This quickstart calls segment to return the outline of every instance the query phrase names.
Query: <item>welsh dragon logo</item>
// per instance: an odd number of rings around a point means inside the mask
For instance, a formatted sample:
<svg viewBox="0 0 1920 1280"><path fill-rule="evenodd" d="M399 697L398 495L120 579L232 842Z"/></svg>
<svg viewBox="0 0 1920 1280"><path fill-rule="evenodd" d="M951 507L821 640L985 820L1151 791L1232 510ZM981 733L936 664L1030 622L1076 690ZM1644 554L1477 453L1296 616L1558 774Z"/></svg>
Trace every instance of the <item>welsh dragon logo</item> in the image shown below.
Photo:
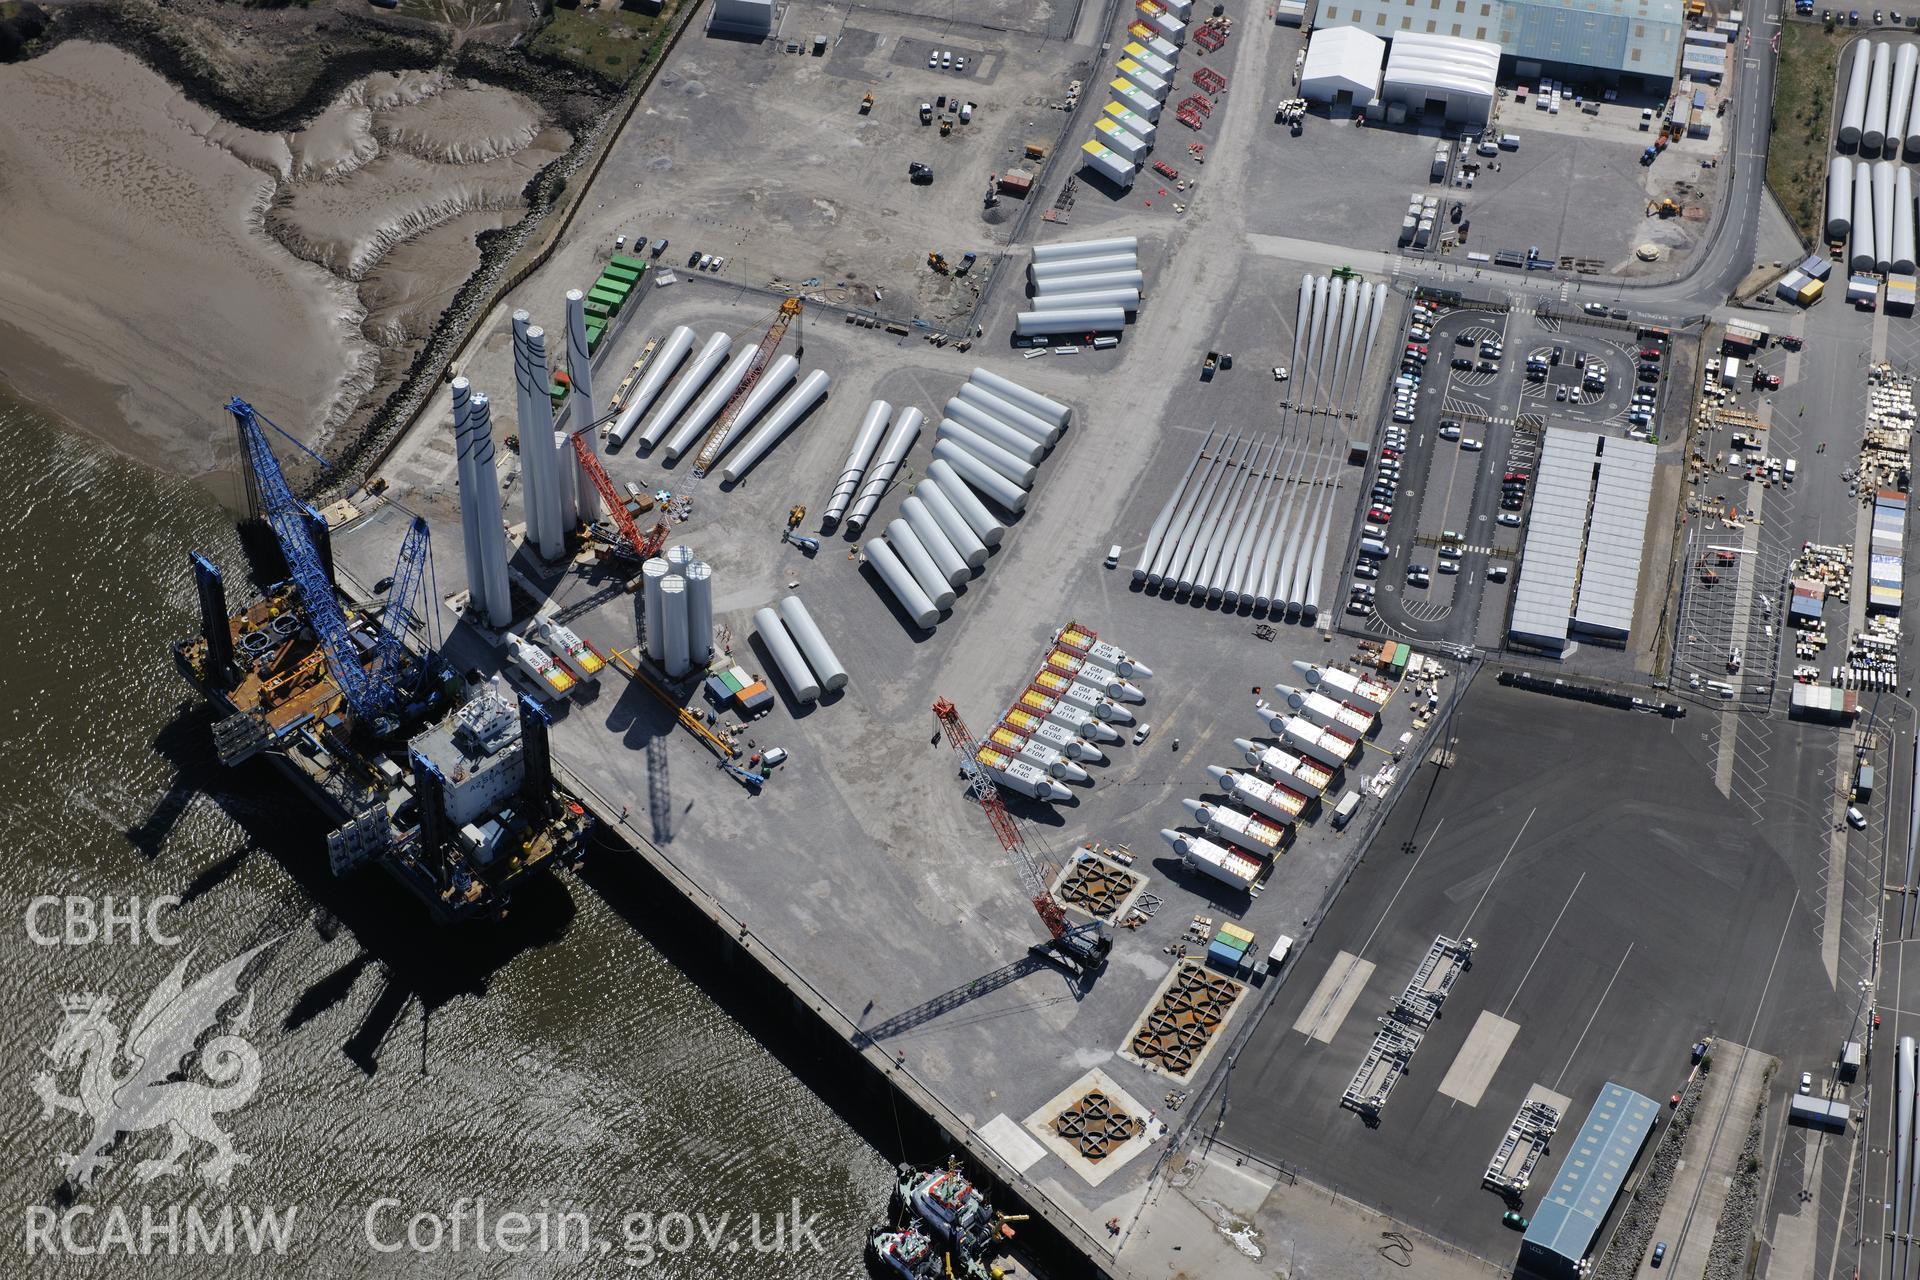
<svg viewBox="0 0 1920 1280"><path fill-rule="evenodd" d="M253 1098L262 1076L259 1054L239 1033L250 1026L252 996L228 1019L220 1012L239 996L238 979L269 942L242 954L188 986L183 981L193 953L187 954L149 995L124 1043L111 1016L115 1001L98 994L69 995L58 1000L65 1021L46 1053L56 1070L35 1072L30 1085L41 1101L43 1120L65 1110L92 1122L91 1133L77 1151L54 1156L72 1184L85 1188L112 1161L106 1153L122 1134L163 1129L170 1144L162 1156L138 1163L134 1175L142 1183L179 1172L196 1139L214 1150L197 1168L205 1182L226 1186L233 1170L250 1162L216 1121L218 1115L241 1108ZM72 1096L60 1092L61 1079L77 1069L78 1089ZM204 1034L219 1031L201 1045Z"/></svg>

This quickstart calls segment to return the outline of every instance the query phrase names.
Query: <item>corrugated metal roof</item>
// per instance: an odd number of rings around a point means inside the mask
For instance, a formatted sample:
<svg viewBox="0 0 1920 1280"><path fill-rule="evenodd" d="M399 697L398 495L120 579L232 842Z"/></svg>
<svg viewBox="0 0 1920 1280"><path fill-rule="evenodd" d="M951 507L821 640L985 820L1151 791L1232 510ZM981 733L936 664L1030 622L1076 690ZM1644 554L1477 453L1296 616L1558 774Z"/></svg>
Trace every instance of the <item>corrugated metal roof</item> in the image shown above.
<svg viewBox="0 0 1920 1280"><path fill-rule="evenodd" d="M1572 626L1621 637L1631 630L1657 451L1652 444L1550 427L1543 440L1510 631L1517 640L1552 648L1562 647Z"/></svg>
<svg viewBox="0 0 1920 1280"><path fill-rule="evenodd" d="M1670 78L1684 28L1679 0L1508 0L1502 7L1501 43L1506 53L1516 58Z"/></svg>
<svg viewBox="0 0 1920 1280"><path fill-rule="evenodd" d="M1653 1130L1659 1107L1653 1099L1608 1081L1577 1135L1571 1140L1559 1171L1533 1217L1523 1240L1527 1245L1575 1262L1585 1256L1635 1160Z"/></svg>
<svg viewBox="0 0 1920 1280"><path fill-rule="evenodd" d="M1623 637L1631 630L1657 451L1652 443L1610 439L1601 455L1579 597L1574 612L1574 621L1582 627Z"/></svg>
<svg viewBox="0 0 1920 1280"><path fill-rule="evenodd" d="M1551 428L1545 434L1534 481L1533 503L1523 553L1521 577L1515 591L1511 633L1524 641L1556 648L1564 645L1573 608L1581 542L1591 493L1592 443L1597 437Z"/></svg>

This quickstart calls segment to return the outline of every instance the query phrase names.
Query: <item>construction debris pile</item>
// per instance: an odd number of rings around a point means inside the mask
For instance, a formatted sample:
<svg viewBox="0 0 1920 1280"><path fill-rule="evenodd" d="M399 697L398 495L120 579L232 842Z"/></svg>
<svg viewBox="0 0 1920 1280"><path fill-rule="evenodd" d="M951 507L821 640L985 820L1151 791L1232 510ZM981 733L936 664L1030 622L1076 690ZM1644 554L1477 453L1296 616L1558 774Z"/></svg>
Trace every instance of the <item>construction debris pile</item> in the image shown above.
<svg viewBox="0 0 1920 1280"><path fill-rule="evenodd" d="M1911 435L1915 413L1911 378L1880 364L1869 371L1870 384L1868 414L1858 463L1851 477L1857 493L1867 502L1878 489L1906 490L1909 484Z"/></svg>

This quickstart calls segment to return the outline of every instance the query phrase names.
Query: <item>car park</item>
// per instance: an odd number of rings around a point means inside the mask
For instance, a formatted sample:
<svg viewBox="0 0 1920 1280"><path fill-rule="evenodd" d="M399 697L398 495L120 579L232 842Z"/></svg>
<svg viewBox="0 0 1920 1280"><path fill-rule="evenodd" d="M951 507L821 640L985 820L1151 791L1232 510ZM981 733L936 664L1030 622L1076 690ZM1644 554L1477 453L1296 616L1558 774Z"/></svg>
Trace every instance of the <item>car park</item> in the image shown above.
<svg viewBox="0 0 1920 1280"><path fill-rule="evenodd" d="M1496 518L1498 524L1505 527L1516 528L1520 527L1522 523L1521 516L1512 512L1503 512Z"/></svg>

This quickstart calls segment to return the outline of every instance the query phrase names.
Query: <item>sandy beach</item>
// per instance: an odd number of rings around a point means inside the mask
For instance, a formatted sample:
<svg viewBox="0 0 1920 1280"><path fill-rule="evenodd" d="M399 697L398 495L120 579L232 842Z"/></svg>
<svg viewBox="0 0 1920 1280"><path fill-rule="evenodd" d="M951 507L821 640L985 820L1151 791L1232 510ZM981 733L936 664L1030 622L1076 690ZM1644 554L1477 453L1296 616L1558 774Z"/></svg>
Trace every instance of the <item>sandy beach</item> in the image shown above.
<svg viewBox="0 0 1920 1280"><path fill-rule="evenodd" d="M504 90L452 80L437 72L380 73L356 82L302 131L280 134L242 129L199 107L134 58L107 46L71 41L32 61L0 69L0 381L79 428L152 465L190 474L217 470L231 463L230 428L219 408L230 394L246 396L285 429L320 445L383 397L445 304L480 261L473 236L518 220L526 182L570 144L566 132L548 127L536 103Z"/></svg>

